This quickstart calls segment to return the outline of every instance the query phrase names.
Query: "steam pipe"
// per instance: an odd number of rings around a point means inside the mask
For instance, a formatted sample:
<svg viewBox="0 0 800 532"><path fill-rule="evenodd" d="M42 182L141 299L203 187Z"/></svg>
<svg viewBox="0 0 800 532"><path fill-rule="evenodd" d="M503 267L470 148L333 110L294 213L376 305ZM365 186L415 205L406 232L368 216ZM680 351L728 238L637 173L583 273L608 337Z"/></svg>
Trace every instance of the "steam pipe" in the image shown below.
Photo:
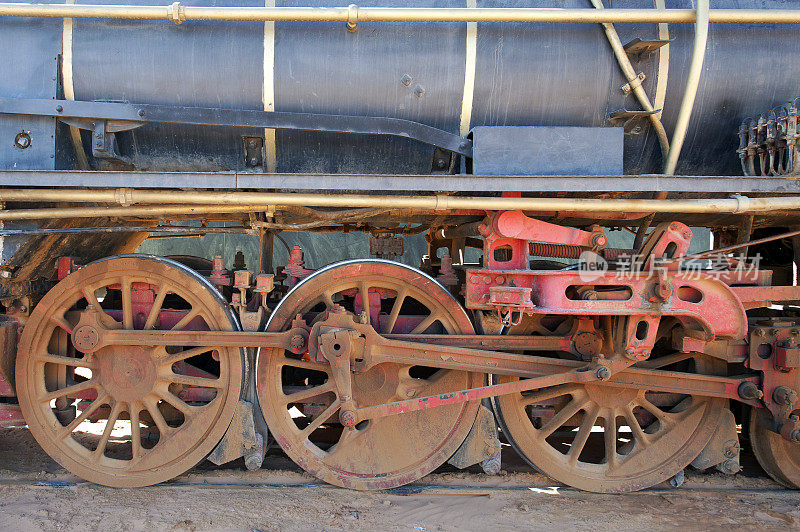
<svg viewBox="0 0 800 532"><path fill-rule="evenodd" d="M738 195L729 198L711 199L655 199L527 198L426 195L413 196L405 195L331 194L228 191L157 190L137 189L26 189L0 189L0 201L15 202L115 203L124 205L151 204L147 206L70 208L16 210L0 211L0 219L39 219L45 211L47 216L59 217L63 214L86 217L154 215L165 214L200 214L234 212L254 212L270 210L276 206L302 206L340 208L359 208L418 209L435 211L458 210L491 211L495 210L611 212L674 213L761 213L775 211L800 211L800 196L752 198Z"/></svg>
<svg viewBox="0 0 800 532"><path fill-rule="evenodd" d="M611 9L501 8L416 8L360 7L356 6L319 8L303 7L208 7L184 6L175 2L167 6L38 4L0 3L0 16L21 17L86 18L150 20L169 20L177 23L194 20L215 21L320 21L363 22L483 22L552 23L693 23L698 20L694 9ZM709 12L709 23L800 23L800 10L716 9Z"/></svg>

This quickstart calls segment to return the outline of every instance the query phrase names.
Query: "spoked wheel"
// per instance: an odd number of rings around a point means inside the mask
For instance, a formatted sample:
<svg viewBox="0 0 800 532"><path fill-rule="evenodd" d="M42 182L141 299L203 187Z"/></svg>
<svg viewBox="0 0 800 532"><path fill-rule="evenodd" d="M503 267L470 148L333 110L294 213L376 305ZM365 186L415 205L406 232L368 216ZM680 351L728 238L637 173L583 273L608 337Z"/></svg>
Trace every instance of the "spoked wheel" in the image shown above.
<svg viewBox="0 0 800 532"><path fill-rule="evenodd" d="M770 414L763 409L752 409L750 413L749 432L749 437L752 449L759 463L767 474L780 484L793 489L800 489L800 444L791 442L766 427Z"/></svg>
<svg viewBox="0 0 800 532"><path fill-rule="evenodd" d="M16 387L23 413L35 439L51 457L71 472L91 482L116 487L139 487L163 482L192 468L214 448L227 428L234 413L242 383L242 354L239 348L140 346L109 346L87 355L74 348L71 335L82 311L101 311L100 318L105 327L116 329L201 330L237 330L237 322L212 285L187 268L175 262L150 256L128 255L97 261L68 276L46 294L32 313L21 336L16 365Z"/></svg>
<svg viewBox="0 0 800 532"><path fill-rule="evenodd" d="M646 389L629 389L598 383L581 385L562 385L533 391L494 397L493 403L503 432L521 456L533 466L557 481L584 490L596 492L628 492L646 488L668 479L685 467L700 453L715 431L726 404L724 399L653 392ZM650 368L711 373L715 362L708 357L699 356L676 364L669 363L677 358L665 357L662 366L650 360ZM494 376L493 382L510 382L514 377Z"/></svg>
<svg viewBox="0 0 800 532"><path fill-rule="evenodd" d="M329 364L310 361L306 354L296 355L282 349L260 351L257 365L258 393L261 407L270 430L285 452L308 472L329 483L355 489L384 489L402 485L424 476L446 461L465 439L475 420L479 404L475 401L363 421L353 428L344 428L338 421L339 401ZM273 313L267 326L269 332L288 330L298 315L310 326L336 304L359 317L381 333L472 334L472 325L461 307L443 287L425 274L401 264L377 260L340 263L316 272L290 291ZM353 397L357 407L370 406L480 386L485 379L479 374L417 366L383 363L365 372L352 375Z"/></svg>

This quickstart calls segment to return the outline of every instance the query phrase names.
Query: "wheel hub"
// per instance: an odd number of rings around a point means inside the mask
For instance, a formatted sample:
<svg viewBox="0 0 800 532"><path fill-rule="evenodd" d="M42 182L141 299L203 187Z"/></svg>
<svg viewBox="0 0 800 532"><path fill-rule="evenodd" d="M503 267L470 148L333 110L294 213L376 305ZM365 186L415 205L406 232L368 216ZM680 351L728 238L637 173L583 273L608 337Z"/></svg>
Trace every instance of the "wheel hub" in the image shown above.
<svg viewBox="0 0 800 532"><path fill-rule="evenodd" d="M157 371L155 362L152 357L152 349L135 346L106 347L97 353L99 380L105 390L117 401L129 402L141 399L153 391L157 380Z"/></svg>

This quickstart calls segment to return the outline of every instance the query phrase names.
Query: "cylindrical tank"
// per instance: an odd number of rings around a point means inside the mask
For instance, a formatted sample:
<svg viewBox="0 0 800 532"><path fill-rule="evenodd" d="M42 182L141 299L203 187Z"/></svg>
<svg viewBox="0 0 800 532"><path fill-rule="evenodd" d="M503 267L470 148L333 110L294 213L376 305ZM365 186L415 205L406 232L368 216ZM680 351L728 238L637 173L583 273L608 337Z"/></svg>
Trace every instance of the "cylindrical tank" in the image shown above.
<svg viewBox="0 0 800 532"><path fill-rule="evenodd" d="M76 20L72 34L72 71L76 99L338 114L407 118L456 133L475 126L512 125L620 126L607 118L616 109L642 109L634 96L621 92L624 79L600 24L477 24L473 99L464 103L465 75L469 78L467 23L360 23L356 32L349 32L344 23L278 23L196 22L174 25L161 21ZM678 174L739 174L736 129L742 118L798 96L800 42L795 26L712 24L697 100L678 169ZM275 153L279 172L365 172L430 173L432 148L408 139L283 130L266 139L268 153ZM264 132L205 127L150 124L121 137L121 149L132 157L138 169L230 170L243 168L242 135L264 136ZM673 131L692 51L694 25L671 24L668 79L658 79L658 52L633 62L636 71L645 73L644 87L653 101L658 84L667 84L662 118L668 134ZM661 171L661 154L652 128L643 120L642 134L625 136L625 172L632 173ZM541 7L592 8L589 0L478 0L477 7ZM715 0L713 8L798 8L799 0ZM658 39L656 24L615 24L622 41ZM186 5L263 6L261 0L193 0ZM651 2L617 0L605 6L617 8L651 8ZM375 0L370 6L421 6L420 2L409 0ZM277 1L277 5L327 6L330 0ZM426 7L464 7L464 3L452 0L425 1ZM666 8L695 8L690 0L667 0ZM136 0L130 3L149 5L151 0Z"/></svg>

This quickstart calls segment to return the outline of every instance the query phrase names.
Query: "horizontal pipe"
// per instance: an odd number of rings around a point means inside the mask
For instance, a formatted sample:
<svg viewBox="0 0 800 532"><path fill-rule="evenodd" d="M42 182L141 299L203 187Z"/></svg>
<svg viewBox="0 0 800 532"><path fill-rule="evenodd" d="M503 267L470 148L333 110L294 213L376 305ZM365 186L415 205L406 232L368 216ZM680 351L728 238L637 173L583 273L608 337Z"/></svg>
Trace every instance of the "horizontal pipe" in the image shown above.
<svg viewBox="0 0 800 532"><path fill-rule="evenodd" d="M149 207L93 207L96 217L109 216L131 216L142 215L136 209L150 209L149 214L187 214L261 211L273 206L305 206L310 207L416 209L439 211L454 210L470 210L489 211L498 210L608 212L713 213L754 213L774 211L800 211L800 196L757 198L741 196L717 199L616 199L529 198L428 195L410 196L398 195L284 193L231 191L157 190L130 189L0 189L0 202L50 202L146 204L161 204ZM69 209L37 209L26 211L0 211L0 219L31 219L6 217L22 212L61 212Z"/></svg>
<svg viewBox="0 0 800 532"><path fill-rule="evenodd" d="M264 210L264 206L235 204L233 205L156 205L121 207L104 207L100 206L84 207L52 208L7 210L0 210L0 221L53 219L120 217L128 217L133 216L150 217L166 215L188 215L259 212ZM152 227L152 231L157 232L158 228ZM203 228L198 228L196 232L200 232Z"/></svg>
<svg viewBox="0 0 800 532"><path fill-rule="evenodd" d="M145 232L160 233L165 233L167 235L153 236L149 238L160 238L168 236L199 236L203 234L253 234L254 231L245 227L188 227L166 226L115 226L113 227L91 227L57 228L13 229L0 229L0 236L23 236L69 234Z"/></svg>
<svg viewBox="0 0 800 532"><path fill-rule="evenodd" d="M689 9L613 9L497 8L411 8L357 7L353 9L346 7L313 8L307 7L229 7L161 6L38 4L0 3L0 16L22 17L88 18L187 21L195 20L214 21L336 21L347 22L354 15L357 22L469 22L572 23L695 23L696 11ZM744 9L716 9L709 12L709 23L800 23L800 10Z"/></svg>

